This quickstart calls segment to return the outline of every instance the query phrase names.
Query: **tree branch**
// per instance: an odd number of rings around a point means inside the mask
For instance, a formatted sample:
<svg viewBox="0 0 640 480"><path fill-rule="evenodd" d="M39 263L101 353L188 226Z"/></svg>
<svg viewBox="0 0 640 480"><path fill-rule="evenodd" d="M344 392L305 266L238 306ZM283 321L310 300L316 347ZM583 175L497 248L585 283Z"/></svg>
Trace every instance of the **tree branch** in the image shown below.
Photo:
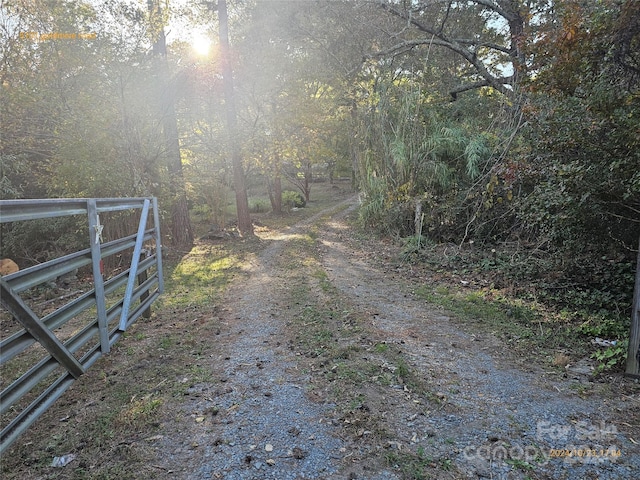
<svg viewBox="0 0 640 480"><path fill-rule="evenodd" d="M490 86L486 79L476 82L459 86L453 89L449 92L453 100L456 100L458 94L471 90L487 86Z"/></svg>
<svg viewBox="0 0 640 480"><path fill-rule="evenodd" d="M496 77L490 73L482 61L478 59L476 53L455 40L447 38L442 32L423 24L413 17L399 10L384 0L378 0L378 5L384 10L391 14L413 25L419 30L432 36L432 40L407 41L400 44L398 48L392 47L390 54L396 53L403 49L408 49L418 45L422 45L429 44L442 46L460 55L472 65L480 76L486 80L487 84L504 95L511 96L512 92ZM489 0L481 0L490 8L496 9L498 6ZM414 44L411 42L419 42Z"/></svg>
<svg viewBox="0 0 640 480"><path fill-rule="evenodd" d="M508 20L511 19L507 11L504 9L493 0L473 0L475 3L486 7Z"/></svg>
<svg viewBox="0 0 640 480"><path fill-rule="evenodd" d="M512 53L512 48L506 47L490 42L480 42L475 40L455 39L454 41L462 45L466 45L480 47L484 47L499 51L511 55Z"/></svg>

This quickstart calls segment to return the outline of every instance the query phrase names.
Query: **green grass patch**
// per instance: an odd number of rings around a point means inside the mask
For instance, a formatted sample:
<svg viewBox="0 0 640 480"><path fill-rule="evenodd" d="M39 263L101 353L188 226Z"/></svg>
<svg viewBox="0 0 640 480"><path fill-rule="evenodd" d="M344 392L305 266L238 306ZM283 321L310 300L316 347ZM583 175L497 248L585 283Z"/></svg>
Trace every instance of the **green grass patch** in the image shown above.
<svg viewBox="0 0 640 480"><path fill-rule="evenodd" d="M311 273L312 277L318 280L320 288L327 294L333 287L329 279L327 274L325 270L320 269L316 269Z"/></svg>
<svg viewBox="0 0 640 480"><path fill-rule="evenodd" d="M506 341L514 350L548 360L557 349L571 349L577 357L587 355L589 350L584 337L576 333L576 326L559 315L554 315L534 302L528 303L521 299L504 297L495 291L459 289L444 285L436 286L421 285L416 290L416 295L432 304L440 306L464 323L468 328L482 332L488 332Z"/></svg>
<svg viewBox="0 0 640 480"><path fill-rule="evenodd" d="M400 472L403 478L415 480L426 480L432 478L432 475L439 465L432 459L425 455L424 450L420 448L416 452L404 451L394 451L388 452L385 456L385 461L387 465L395 470ZM450 470L452 466L449 466L443 470Z"/></svg>
<svg viewBox="0 0 640 480"><path fill-rule="evenodd" d="M161 308L175 309L208 305L216 302L230 281L239 270L244 259L242 252L233 253L228 251L224 245L210 245L204 244L196 247L176 265L174 269L166 275L166 294L161 297L159 304Z"/></svg>

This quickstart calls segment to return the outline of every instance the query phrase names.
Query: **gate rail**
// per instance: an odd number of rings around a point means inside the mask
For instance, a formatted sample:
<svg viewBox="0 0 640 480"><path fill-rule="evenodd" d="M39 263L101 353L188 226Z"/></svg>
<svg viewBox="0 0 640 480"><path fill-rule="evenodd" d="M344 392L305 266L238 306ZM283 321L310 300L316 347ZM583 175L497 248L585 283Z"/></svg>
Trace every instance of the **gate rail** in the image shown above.
<svg viewBox="0 0 640 480"><path fill-rule="evenodd" d="M129 198L125 199L76 199L12 200L0 201L0 223L6 223L75 215L87 215L89 248L4 276L0 277L0 303L23 328L0 340L0 368L17 358L37 342L45 349L45 353L22 374L0 392L0 415L2 422L0 436L0 455L45 411L101 356L109 352L111 347L135 320L149 311L150 306L164 290L158 205L156 198ZM87 266L91 266L93 277L93 288L41 318L28 306L21 293ZM99 213L140 210L138 232L103 244ZM131 266L105 282L102 272L102 260L133 248ZM64 340L59 339L55 331L85 311L96 308L89 321L74 331ZM119 293L124 286L124 294L107 308L107 296ZM34 398L23 409L19 402L29 393ZM52 382L49 378L57 369L62 371ZM152 226L148 228L148 218L151 210ZM17 410L17 415L11 418L12 413ZM49 385L41 386L46 379ZM151 245L156 248L142 248ZM30 354L28 361L34 360Z"/></svg>

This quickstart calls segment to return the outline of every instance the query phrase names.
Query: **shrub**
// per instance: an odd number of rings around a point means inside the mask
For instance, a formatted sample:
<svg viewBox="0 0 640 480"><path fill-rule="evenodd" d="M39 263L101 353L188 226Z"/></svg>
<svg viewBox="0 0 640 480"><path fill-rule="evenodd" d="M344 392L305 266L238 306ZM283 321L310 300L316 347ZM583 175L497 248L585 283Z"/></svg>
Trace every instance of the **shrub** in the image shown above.
<svg viewBox="0 0 640 480"><path fill-rule="evenodd" d="M295 208L302 208L306 206L306 202L304 198L301 193L293 191L286 190L282 192L282 205L288 210Z"/></svg>
<svg viewBox="0 0 640 480"><path fill-rule="evenodd" d="M249 207L251 213L263 213L267 211L268 210L266 202L262 200L259 199L257 200L252 201Z"/></svg>

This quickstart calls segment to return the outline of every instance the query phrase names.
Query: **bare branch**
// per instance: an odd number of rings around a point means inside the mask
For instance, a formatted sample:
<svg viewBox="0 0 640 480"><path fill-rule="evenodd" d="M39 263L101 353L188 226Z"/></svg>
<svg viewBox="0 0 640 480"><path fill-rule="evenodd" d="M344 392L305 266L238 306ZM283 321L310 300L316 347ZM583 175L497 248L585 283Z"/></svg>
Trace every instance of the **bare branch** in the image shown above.
<svg viewBox="0 0 640 480"><path fill-rule="evenodd" d="M490 42L483 42L474 40L456 39L454 41L462 45L466 45L478 47L484 47L503 52L509 55L513 54L511 48L500 45Z"/></svg>
<svg viewBox="0 0 640 480"><path fill-rule="evenodd" d="M480 76L485 79L488 85L506 96L511 96L513 92L504 85L500 80L490 73L484 63L477 56L475 52L453 39L450 39L440 31L423 24L413 17L413 16L399 10L392 5L383 0L379 0L378 5L384 10L395 16L404 20L415 26L419 30L432 36L433 40L421 40L404 42L395 47L392 47L389 54L396 54L419 45L429 44L442 46L460 55L472 65ZM496 6L493 2L489 2L495 7ZM410 42L419 42L414 45Z"/></svg>
<svg viewBox="0 0 640 480"><path fill-rule="evenodd" d="M493 0L472 0L478 4L484 6L495 12L506 19L509 20L511 17L505 9L504 9Z"/></svg>
<svg viewBox="0 0 640 480"><path fill-rule="evenodd" d="M453 89L449 92L453 100L457 100L457 95L460 93L479 88L489 86L488 80L483 80L476 82L459 86Z"/></svg>

